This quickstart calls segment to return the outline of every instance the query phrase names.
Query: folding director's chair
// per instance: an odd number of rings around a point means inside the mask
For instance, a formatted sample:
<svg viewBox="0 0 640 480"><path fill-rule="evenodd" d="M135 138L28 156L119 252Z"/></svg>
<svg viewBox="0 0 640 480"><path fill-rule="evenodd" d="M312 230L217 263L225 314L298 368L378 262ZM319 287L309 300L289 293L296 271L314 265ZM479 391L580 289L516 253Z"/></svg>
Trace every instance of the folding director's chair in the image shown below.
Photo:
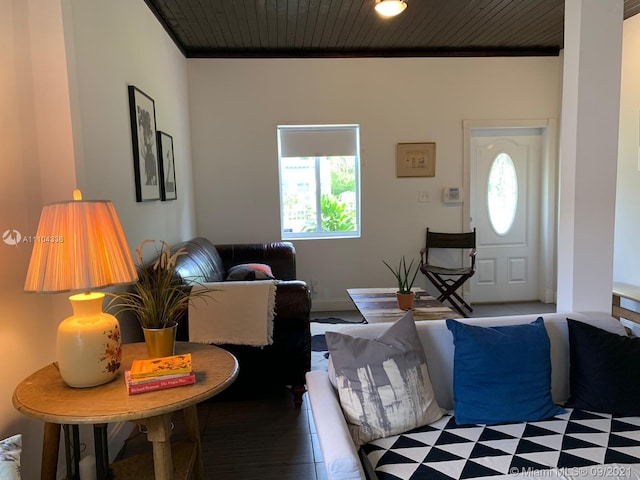
<svg viewBox="0 0 640 480"><path fill-rule="evenodd" d="M437 289L441 293L437 300L443 303L446 299L455 310L465 317L469 316L463 307L470 312L474 311L471 306L456 292L464 283L475 274L476 240L476 230L465 233L446 233L432 232L427 227L425 248L421 250L420 270ZM445 267L431 264L429 256L430 249L469 249L470 266Z"/></svg>

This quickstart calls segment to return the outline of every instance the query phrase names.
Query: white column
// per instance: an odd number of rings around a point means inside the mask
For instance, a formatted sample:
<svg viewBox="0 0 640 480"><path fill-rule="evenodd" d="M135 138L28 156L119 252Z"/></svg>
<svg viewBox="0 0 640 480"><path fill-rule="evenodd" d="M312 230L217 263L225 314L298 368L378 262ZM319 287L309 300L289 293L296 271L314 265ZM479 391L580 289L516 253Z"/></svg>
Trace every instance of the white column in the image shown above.
<svg viewBox="0 0 640 480"><path fill-rule="evenodd" d="M610 311L612 290L614 215L615 207L622 44L623 0L565 0L565 25L562 115L560 138L560 187L558 257L558 289L557 308L559 312L578 311Z"/></svg>

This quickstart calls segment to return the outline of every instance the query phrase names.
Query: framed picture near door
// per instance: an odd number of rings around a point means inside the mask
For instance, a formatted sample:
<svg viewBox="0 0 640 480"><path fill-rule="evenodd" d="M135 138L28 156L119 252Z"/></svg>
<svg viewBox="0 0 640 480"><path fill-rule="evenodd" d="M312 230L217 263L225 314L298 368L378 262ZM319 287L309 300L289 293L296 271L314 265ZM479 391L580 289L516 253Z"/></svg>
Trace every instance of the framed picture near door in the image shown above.
<svg viewBox="0 0 640 480"><path fill-rule="evenodd" d="M177 195L175 175L175 168L174 157L173 140L171 136L164 132L158 131L158 142L161 176L161 188L160 192L162 201L173 200L177 199Z"/></svg>
<svg viewBox="0 0 640 480"><path fill-rule="evenodd" d="M128 86L130 110L130 118L131 122L136 198L137 202L160 200L160 186L156 129L155 104L153 99L134 86Z"/></svg>
<svg viewBox="0 0 640 480"><path fill-rule="evenodd" d="M435 142L428 142L426 143L398 143L396 155L397 169L397 177L435 177L436 155L436 146Z"/></svg>

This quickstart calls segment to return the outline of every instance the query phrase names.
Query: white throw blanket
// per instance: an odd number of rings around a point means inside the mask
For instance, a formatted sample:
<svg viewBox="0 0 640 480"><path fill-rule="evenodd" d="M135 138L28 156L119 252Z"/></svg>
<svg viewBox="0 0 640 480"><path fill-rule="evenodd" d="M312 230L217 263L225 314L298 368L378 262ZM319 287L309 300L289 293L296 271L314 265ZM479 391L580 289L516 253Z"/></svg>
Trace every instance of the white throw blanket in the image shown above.
<svg viewBox="0 0 640 480"><path fill-rule="evenodd" d="M271 279L266 281L247 281L207 283L193 287L194 291L205 289L211 292L203 298L195 297L189 305L189 341L203 343L265 346L273 343L273 323L275 304L276 281Z"/></svg>

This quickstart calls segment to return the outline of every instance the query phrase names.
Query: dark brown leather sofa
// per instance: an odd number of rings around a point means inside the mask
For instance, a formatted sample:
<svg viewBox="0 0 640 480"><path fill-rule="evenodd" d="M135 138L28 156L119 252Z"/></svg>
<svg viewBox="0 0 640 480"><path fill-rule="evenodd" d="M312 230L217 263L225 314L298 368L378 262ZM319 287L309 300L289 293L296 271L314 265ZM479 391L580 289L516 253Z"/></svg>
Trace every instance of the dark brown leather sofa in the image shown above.
<svg viewBox="0 0 640 480"><path fill-rule="evenodd" d="M273 344L262 348L238 345L219 345L235 355L240 365L239 376L223 396L250 398L287 386L291 387L295 404L300 407L305 389L305 373L310 370L311 347L310 322L311 297L306 283L296 279L295 247L290 242L214 245L204 237L198 237L171 247L173 251L184 248L187 254L177 257L177 272L189 283L224 282L231 266L250 263L261 263L269 265L278 283L276 293ZM179 323L178 340L188 340L188 316Z"/></svg>

